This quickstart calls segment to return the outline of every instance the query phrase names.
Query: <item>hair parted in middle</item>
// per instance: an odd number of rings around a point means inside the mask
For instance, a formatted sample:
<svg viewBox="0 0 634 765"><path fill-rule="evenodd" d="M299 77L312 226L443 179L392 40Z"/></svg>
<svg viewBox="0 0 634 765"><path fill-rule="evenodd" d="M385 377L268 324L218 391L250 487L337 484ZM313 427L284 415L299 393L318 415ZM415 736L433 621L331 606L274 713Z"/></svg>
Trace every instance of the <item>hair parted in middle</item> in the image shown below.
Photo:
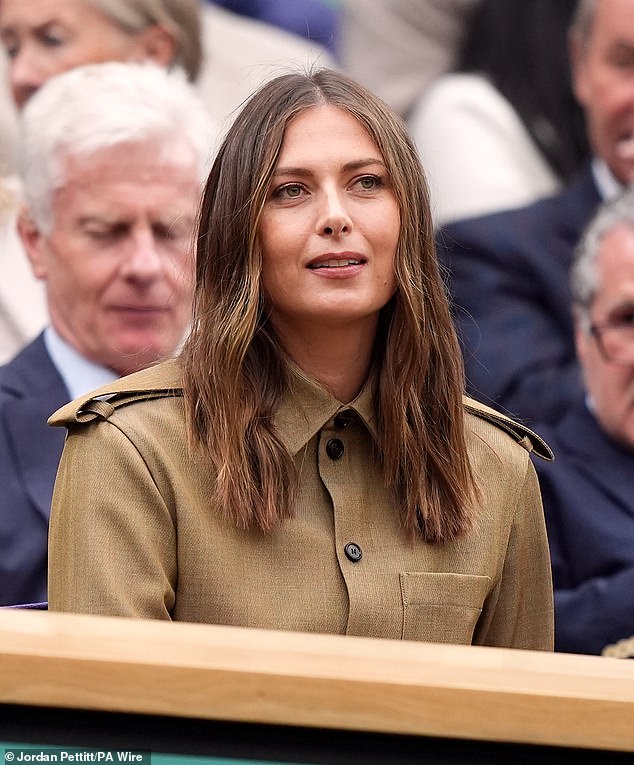
<svg viewBox="0 0 634 765"><path fill-rule="evenodd" d="M288 123L304 110L327 104L351 114L367 131L383 157L400 210L401 228L395 259L397 291L382 313L375 345L375 360L379 370L378 396L375 405L380 443L375 443L388 487L392 489L406 531L435 543L457 538L472 526L478 492L466 451L462 397L464 382L462 360L436 258L427 187L418 156L401 119L365 88L341 73L324 69L308 74L286 74L267 83L247 102L230 128L218 152L205 188L200 210L197 250L197 278L193 328L181 355L188 432L192 446L201 445L215 469L216 501L229 519L241 526L272 530L283 518L293 517L293 498L296 475L293 461L274 431L271 420L288 385L286 357L267 318L266 300L261 287L262 254L258 239L259 224Z"/></svg>

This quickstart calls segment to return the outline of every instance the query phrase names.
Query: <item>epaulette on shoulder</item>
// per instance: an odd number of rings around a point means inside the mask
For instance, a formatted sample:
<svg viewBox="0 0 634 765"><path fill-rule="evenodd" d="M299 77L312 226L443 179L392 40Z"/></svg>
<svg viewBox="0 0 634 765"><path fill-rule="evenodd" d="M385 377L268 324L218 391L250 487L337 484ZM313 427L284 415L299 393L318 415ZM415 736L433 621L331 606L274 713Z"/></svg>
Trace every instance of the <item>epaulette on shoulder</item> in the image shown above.
<svg viewBox="0 0 634 765"><path fill-rule="evenodd" d="M528 451L533 453L546 460L554 460L554 454L545 441L532 430L495 410L465 396L463 402L466 411L493 424L507 433Z"/></svg>
<svg viewBox="0 0 634 765"><path fill-rule="evenodd" d="M119 408L137 401L182 395L179 369L175 361L169 361L139 372L123 377L108 385L104 386L70 402L53 413L47 423L53 426L64 426L90 422L96 419L108 419Z"/></svg>

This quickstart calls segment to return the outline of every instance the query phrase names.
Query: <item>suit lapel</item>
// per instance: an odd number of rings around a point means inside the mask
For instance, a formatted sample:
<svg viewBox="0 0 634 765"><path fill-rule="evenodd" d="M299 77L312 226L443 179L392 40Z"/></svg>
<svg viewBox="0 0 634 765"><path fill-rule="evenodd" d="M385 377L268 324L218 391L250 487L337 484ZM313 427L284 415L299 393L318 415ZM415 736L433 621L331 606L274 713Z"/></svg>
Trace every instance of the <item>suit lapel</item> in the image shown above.
<svg viewBox="0 0 634 765"><path fill-rule="evenodd" d="M580 232L585 228L596 209L601 202L601 198L589 164L576 178L562 194L560 198L564 212L558 216L566 230L571 233L576 243Z"/></svg>
<svg viewBox="0 0 634 765"><path fill-rule="evenodd" d="M6 408L5 423L13 449L16 465L25 492L33 504L48 522L53 486L65 436L62 430L49 427L45 421L55 409L68 401L69 395L46 350L41 336L11 363L11 375L3 381L5 386L9 385L15 388L16 398L12 406Z"/></svg>
<svg viewBox="0 0 634 765"><path fill-rule="evenodd" d="M632 477L634 468L634 453L620 446L605 436L591 414L583 407L583 411L575 410L564 420L558 433L563 449L576 464L579 471L596 485L601 486L604 493L610 496L634 517L634 481Z"/></svg>

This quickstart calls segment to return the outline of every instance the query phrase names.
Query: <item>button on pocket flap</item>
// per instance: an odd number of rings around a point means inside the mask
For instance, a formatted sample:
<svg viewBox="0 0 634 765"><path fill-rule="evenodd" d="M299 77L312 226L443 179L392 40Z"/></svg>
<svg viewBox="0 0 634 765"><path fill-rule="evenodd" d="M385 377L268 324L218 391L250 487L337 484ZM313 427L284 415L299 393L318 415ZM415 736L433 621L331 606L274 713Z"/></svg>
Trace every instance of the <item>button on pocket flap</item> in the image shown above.
<svg viewBox="0 0 634 765"><path fill-rule="evenodd" d="M483 575L475 575L452 573L426 573L400 573L400 579L403 603L405 606L428 605L440 605L481 609L490 587L491 577Z"/></svg>

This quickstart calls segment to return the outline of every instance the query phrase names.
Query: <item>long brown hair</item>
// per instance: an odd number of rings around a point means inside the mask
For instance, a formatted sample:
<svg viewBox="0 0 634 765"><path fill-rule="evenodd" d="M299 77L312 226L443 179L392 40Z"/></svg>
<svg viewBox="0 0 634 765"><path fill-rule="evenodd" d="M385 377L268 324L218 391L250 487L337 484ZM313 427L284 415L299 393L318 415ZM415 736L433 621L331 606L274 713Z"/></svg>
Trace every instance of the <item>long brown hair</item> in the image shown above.
<svg viewBox="0 0 634 765"><path fill-rule="evenodd" d="M311 73L283 75L266 84L248 101L232 125L220 149L206 185L200 211L197 251L197 280L193 330L181 354L188 433L191 441L203 447L216 472L216 502L238 525L270 530L284 518L293 516L293 494L296 478L293 461L273 429L272 417L288 384L284 354L267 320L260 283L261 253L256 233L288 122L303 110L326 103L347 111L364 126L383 156L400 209L401 229L395 262L397 292L383 312L375 353L380 367L376 415L381 438L376 447L382 463L387 486L393 489L405 528L431 542L453 540L471 527L477 490L466 451L462 402L464 383L461 357L435 255L427 188L417 153L400 119L384 103L351 79L329 69Z"/></svg>

